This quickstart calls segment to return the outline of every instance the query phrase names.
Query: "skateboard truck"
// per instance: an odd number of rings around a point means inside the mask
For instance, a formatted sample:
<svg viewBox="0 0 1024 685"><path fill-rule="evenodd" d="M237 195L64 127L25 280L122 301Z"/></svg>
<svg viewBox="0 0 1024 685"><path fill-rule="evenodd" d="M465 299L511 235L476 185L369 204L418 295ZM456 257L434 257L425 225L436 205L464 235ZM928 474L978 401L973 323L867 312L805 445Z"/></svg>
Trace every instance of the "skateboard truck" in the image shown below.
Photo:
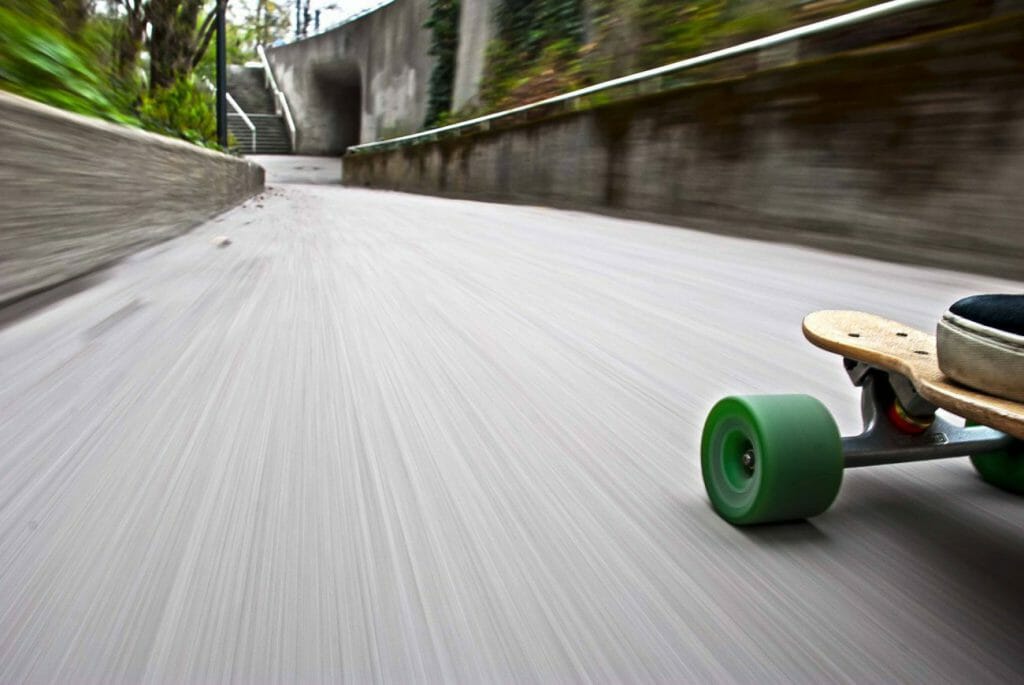
<svg viewBox="0 0 1024 685"><path fill-rule="evenodd" d="M707 414L701 439L701 472L710 501L717 514L735 526L797 520L815 516L829 509L840 489L846 468L967 456L983 480L1007 491L1024 495L1024 404L995 397L950 382L938 367L935 337L911 327L858 311L819 311L804 318L803 335L814 345L841 356L850 380L861 389L862 433L844 438L827 407L809 395L736 395L723 398ZM946 411L967 419L968 427L953 424L945 415Z"/></svg>
<svg viewBox="0 0 1024 685"><path fill-rule="evenodd" d="M849 468L966 456L1008 448L1015 441L1012 437L1000 431L984 426L957 426L936 413L937 408L922 398L905 376L873 367L865 363L846 358L843 364L854 385L861 388L861 411L864 427L860 435L842 438L843 467ZM917 433L909 433L899 429L887 415L895 402L915 420L927 426Z"/></svg>

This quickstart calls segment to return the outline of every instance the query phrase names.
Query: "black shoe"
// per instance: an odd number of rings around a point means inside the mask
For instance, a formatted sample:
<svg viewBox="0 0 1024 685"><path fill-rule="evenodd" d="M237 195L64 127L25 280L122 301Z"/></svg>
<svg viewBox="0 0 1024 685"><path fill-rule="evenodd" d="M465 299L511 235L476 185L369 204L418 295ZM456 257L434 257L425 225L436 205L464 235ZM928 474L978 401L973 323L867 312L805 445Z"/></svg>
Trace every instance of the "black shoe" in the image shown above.
<svg viewBox="0 0 1024 685"><path fill-rule="evenodd" d="M954 303L944 315L937 328L937 349L939 368L953 380L988 394L1024 402L1024 295L994 294L967 297Z"/></svg>

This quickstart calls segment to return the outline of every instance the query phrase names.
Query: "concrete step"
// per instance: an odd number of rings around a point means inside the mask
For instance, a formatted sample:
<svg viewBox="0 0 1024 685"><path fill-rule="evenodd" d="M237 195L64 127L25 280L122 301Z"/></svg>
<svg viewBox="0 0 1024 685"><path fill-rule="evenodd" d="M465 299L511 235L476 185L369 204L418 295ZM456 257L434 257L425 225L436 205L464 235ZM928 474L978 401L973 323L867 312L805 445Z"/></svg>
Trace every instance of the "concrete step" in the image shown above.
<svg viewBox="0 0 1024 685"><path fill-rule="evenodd" d="M252 143L253 135L243 118L235 113L229 113L229 130L235 137L239 150L247 154L287 154L291 152L291 142L282 118L276 115L272 95L265 85L263 69L259 68L231 65L228 74L228 91L239 106L246 114L255 128L255 149Z"/></svg>
<svg viewBox="0 0 1024 685"><path fill-rule="evenodd" d="M272 93L265 87L263 70L259 68L230 65L228 72L228 91L245 113L274 114L274 105Z"/></svg>
<svg viewBox="0 0 1024 685"><path fill-rule="evenodd" d="M235 137L238 149L245 154L288 154L292 152L290 139L282 117L270 114L256 114L248 115L255 129L255 148L252 142L253 138L252 131L245 122L242 117L236 114L229 114L229 130Z"/></svg>

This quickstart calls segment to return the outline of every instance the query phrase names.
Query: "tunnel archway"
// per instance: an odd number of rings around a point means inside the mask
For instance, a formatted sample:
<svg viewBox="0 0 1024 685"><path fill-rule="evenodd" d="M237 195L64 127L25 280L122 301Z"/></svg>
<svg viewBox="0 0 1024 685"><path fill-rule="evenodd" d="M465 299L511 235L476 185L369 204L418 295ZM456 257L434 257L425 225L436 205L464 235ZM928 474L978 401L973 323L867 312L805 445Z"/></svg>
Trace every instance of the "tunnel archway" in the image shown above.
<svg viewBox="0 0 1024 685"><path fill-rule="evenodd" d="M326 141L325 152L329 154L343 154L347 148L360 142L362 119L362 105L363 89L361 69L354 59L316 65L313 70L313 82L319 107L325 118L323 129Z"/></svg>

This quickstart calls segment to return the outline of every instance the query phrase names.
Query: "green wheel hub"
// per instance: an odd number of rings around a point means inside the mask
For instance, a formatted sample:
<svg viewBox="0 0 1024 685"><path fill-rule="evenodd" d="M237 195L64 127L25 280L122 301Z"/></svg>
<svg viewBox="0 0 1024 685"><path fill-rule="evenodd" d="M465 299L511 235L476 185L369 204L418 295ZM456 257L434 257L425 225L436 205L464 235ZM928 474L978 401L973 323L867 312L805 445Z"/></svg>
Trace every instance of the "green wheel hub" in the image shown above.
<svg viewBox="0 0 1024 685"><path fill-rule="evenodd" d="M1001 489L1018 494L1024 494L1024 442L1016 441L1009 447L1003 450L971 456L971 462L983 480ZM967 425L978 425L969 421Z"/></svg>
<svg viewBox="0 0 1024 685"><path fill-rule="evenodd" d="M802 519L823 513L835 499L842 481L843 461L840 434L833 418L821 402L807 395L728 397L717 403L706 420L702 437L701 460L704 483L714 509L731 524L742 525Z"/></svg>

